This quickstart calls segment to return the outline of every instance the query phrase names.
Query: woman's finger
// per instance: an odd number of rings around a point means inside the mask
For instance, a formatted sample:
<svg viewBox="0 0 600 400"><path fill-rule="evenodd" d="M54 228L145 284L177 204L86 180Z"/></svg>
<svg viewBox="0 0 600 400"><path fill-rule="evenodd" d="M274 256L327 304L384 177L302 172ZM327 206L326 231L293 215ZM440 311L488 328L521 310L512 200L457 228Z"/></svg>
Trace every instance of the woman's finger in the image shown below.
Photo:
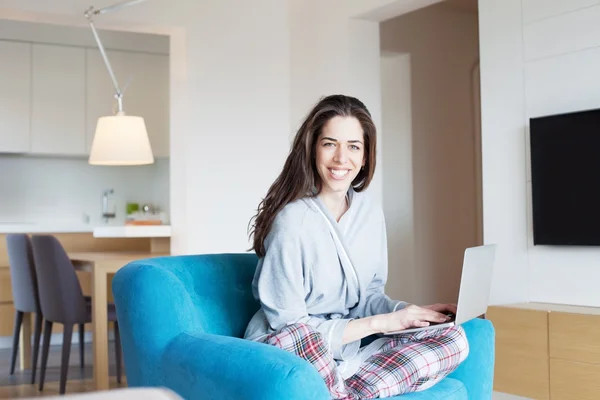
<svg viewBox="0 0 600 400"><path fill-rule="evenodd" d="M432 305L427 305L422 307L422 308L435 311L440 311L440 309L442 305L440 304L430 304Z"/></svg>
<svg viewBox="0 0 600 400"><path fill-rule="evenodd" d="M447 310L455 314L457 313L457 305L455 304L447 304Z"/></svg>
<svg viewBox="0 0 600 400"><path fill-rule="evenodd" d="M443 312L441 313L448 311L448 305L446 304L442 304L438 303L433 305L425 306L424 308L435 311L439 312Z"/></svg>
<svg viewBox="0 0 600 400"><path fill-rule="evenodd" d="M423 320L434 322L444 322L447 320L447 316L441 313L432 310L424 309L423 310L420 314L419 313L418 319Z"/></svg>
<svg viewBox="0 0 600 400"><path fill-rule="evenodd" d="M446 304L437 304L435 310L436 311L443 313L448 311L448 305Z"/></svg>

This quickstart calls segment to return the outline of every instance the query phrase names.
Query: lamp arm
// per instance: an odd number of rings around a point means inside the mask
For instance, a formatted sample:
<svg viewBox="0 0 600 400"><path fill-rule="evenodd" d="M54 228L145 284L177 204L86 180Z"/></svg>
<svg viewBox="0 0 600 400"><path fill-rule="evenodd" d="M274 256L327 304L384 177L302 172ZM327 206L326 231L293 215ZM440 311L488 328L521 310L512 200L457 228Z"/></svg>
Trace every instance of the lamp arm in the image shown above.
<svg viewBox="0 0 600 400"><path fill-rule="evenodd" d="M104 47L101 41L93 21L92 16L100 13L105 11L101 10L96 10L91 6L84 14L87 19L92 30L93 34L98 46L102 57L116 91L115 93L115 97L118 103L118 113L123 115L123 95L113 71L109 60Z"/></svg>

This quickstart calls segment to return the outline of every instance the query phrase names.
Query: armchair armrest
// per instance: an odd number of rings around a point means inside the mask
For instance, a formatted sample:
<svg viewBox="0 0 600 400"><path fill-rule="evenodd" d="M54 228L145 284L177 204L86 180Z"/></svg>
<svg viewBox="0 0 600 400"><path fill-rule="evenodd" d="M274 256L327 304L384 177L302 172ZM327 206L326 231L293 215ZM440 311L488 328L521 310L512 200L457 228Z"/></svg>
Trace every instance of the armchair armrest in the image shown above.
<svg viewBox="0 0 600 400"><path fill-rule="evenodd" d="M160 386L162 380L157 364L166 347L172 339L183 332L201 330L202 328L196 313L190 312L194 306L184 282L167 269L160 266L164 259L152 259L133 262L120 269L113 278L112 286L120 329L128 385L132 387L153 386Z"/></svg>
<svg viewBox="0 0 600 400"><path fill-rule="evenodd" d="M469 354L466 360L452 373L449 376L462 382L465 386L467 390L469 399L490 400L492 395L495 355L495 332L491 321L482 319L474 319L462 325L466 333L469 344Z"/></svg>
<svg viewBox="0 0 600 400"><path fill-rule="evenodd" d="M287 399L292 400L325 400L331 398L322 378L314 367L299 357L273 346L232 337L200 333L181 333L168 344L161 358L160 367L164 385L173 390L186 399L198 398L232 400L242 399L273 400Z"/></svg>

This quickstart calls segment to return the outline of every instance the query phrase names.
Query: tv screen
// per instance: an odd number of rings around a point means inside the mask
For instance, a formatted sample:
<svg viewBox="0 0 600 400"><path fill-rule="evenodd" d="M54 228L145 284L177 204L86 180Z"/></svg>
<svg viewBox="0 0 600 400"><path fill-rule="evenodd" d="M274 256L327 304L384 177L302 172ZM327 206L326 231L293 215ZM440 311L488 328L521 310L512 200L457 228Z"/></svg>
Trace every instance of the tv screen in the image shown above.
<svg viewBox="0 0 600 400"><path fill-rule="evenodd" d="M534 118L530 119L530 132L534 245L600 245L600 110L589 110L578 112Z"/></svg>

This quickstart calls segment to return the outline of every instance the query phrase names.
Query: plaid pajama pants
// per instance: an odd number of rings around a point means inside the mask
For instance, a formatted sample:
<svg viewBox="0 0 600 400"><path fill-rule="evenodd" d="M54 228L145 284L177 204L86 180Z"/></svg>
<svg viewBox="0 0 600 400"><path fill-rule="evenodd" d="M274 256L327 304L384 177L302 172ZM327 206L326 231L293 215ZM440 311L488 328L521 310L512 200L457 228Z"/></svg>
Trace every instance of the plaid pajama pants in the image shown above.
<svg viewBox="0 0 600 400"><path fill-rule="evenodd" d="M320 332L306 324L291 324L265 337L262 342L273 345L295 354L311 363L323 378L332 398L347 400L382 398L427 389L455 370L468 354L468 345L465 333L461 327L455 327L427 330L410 334L390 336L378 339L372 344L377 347L360 366L355 374L344 380L331 353Z"/></svg>

